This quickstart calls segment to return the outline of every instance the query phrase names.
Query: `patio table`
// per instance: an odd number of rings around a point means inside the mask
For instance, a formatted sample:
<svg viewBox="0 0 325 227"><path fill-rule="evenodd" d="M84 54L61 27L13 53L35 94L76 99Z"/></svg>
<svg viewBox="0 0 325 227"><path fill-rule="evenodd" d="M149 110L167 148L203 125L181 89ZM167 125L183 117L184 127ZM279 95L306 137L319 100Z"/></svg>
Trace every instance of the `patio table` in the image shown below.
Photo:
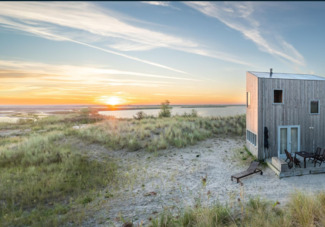
<svg viewBox="0 0 325 227"><path fill-rule="evenodd" d="M298 155L304 158L304 168L306 168L306 158L312 158L314 157L314 153L302 151L298 152L295 152L295 159L297 154Z"/></svg>

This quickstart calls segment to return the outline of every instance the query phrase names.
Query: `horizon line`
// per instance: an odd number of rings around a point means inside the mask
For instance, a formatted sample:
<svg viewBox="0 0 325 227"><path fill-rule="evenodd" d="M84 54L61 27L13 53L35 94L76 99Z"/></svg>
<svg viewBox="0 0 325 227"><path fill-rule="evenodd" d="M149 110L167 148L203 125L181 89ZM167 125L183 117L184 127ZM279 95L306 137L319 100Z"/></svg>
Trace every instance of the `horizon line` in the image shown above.
<svg viewBox="0 0 325 227"><path fill-rule="evenodd" d="M0 106L110 106L112 105L104 104L0 104ZM233 104L170 104L170 106L177 106L181 105L186 106L215 106L219 105L222 106L228 105L226 106L235 105L245 105L245 103L237 103ZM161 104L161 103L159 104L131 104L119 105L115 105L115 107L128 106L160 106Z"/></svg>

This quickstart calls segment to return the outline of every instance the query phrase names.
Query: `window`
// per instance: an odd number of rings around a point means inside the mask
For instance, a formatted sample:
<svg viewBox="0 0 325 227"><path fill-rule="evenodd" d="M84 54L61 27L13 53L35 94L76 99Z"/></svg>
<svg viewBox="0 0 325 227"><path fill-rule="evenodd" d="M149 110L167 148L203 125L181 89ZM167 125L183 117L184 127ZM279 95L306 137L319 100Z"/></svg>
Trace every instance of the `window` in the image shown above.
<svg viewBox="0 0 325 227"><path fill-rule="evenodd" d="M283 103L283 91L281 90L274 90L274 103Z"/></svg>
<svg viewBox="0 0 325 227"><path fill-rule="evenodd" d="M251 102L250 97L250 92L246 92L246 105L247 107L250 106L250 100Z"/></svg>
<svg viewBox="0 0 325 227"><path fill-rule="evenodd" d="M314 100L310 102L310 113L313 114L319 114L319 102L318 100Z"/></svg>
<svg viewBox="0 0 325 227"><path fill-rule="evenodd" d="M256 145L256 134L252 133L252 132L248 130L246 131L246 135L247 139L246 137L247 141L248 141L254 145L255 147Z"/></svg>

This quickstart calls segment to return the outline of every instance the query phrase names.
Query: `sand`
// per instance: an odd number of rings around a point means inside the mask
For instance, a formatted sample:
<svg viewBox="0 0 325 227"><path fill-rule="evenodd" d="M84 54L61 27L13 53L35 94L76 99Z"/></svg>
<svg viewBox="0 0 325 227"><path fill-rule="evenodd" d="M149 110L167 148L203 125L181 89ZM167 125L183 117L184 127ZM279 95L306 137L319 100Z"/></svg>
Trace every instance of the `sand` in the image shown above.
<svg viewBox="0 0 325 227"><path fill-rule="evenodd" d="M28 117L28 114L23 112L24 113L19 113L22 115L20 116L11 116L12 113L8 113L12 111L0 111L0 124L1 122L8 123L18 123L20 119L21 120L32 120L36 121L37 119L38 118L44 118L49 116L51 114L41 112L37 113L34 113L34 117ZM37 118L35 118L36 116Z"/></svg>
<svg viewBox="0 0 325 227"><path fill-rule="evenodd" d="M246 164L234 157L234 149L242 147L245 142L241 139L230 139L214 138L186 148L178 149L174 148L157 152L156 154L143 151L131 152L121 151L110 154L119 161L121 174L126 176L123 183L125 187L116 192L112 192L110 198L100 198L93 202L98 208L93 217L84 222L85 226L93 225L104 226L121 226L124 221L131 221L135 224L142 224L147 225L151 219L156 217L165 210L177 212L185 207L192 206L200 200L203 205L210 205L217 202L225 203L235 202L239 198L246 200L256 196L274 201L279 201L281 205L285 204L289 197L296 189L306 191L306 193L319 191L325 189L324 175L309 175L279 179L271 169L267 167L263 169L264 175L256 174L242 179L243 185L231 181L230 176L247 168ZM203 183L203 178L206 178L206 184Z"/></svg>
<svg viewBox="0 0 325 227"><path fill-rule="evenodd" d="M16 117L11 117L1 116L0 118L0 122L11 123L17 123L18 122L20 118Z"/></svg>

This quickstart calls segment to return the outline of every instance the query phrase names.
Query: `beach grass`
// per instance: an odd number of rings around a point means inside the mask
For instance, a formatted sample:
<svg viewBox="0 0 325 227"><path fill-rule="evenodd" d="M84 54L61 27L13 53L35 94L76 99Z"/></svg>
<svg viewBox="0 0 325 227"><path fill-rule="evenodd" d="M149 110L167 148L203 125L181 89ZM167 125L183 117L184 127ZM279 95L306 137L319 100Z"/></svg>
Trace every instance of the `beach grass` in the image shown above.
<svg viewBox="0 0 325 227"><path fill-rule="evenodd" d="M119 120L113 119L101 122L95 126L78 131L78 136L84 140L93 143L99 143L104 144L108 149L116 150L125 149L129 151L135 151L140 149L144 149L150 152L175 147L180 148L195 144L200 141L216 136L236 136L243 137L245 134L245 115L239 115L241 116L225 117L212 117L208 118L187 116L176 116L169 118L152 118L139 120L133 119L121 119Z"/></svg>
<svg viewBox="0 0 325 227"><path fill-rule="evenodd" d="M107 185L118 184L116 174L118 168L115 162L106 156L100 159L91 157L91 151L87 150L87 145L96 144L104 145L109 150L116 150L125 149L129 151L136 151L142 149L152 152L173 147L185 147L214 136L243 136L245 127L245 116L240 116L224 118L203 118L194 113L182 116L163 118L146 117L142 119L118 119L100 116L88 109L62 115L53 115L35 120L24 119L15 124L11 123L0 123L1 131L10 131L14 133L0 137L0 176L2 184L0 184L0 226L21 226L60 225L68 222L73 223L82 221L84 217L83 212L75 212L81 210L95 199ZM73 126L81 126L86 125L84 129L74 129Z"/></svg>
<svg viewBox="0 0 325 227"><path fill-rule="evenodd" d="M309 226L325 226L325 193L323 192L312 195L297 191L292 194L287 204L282 206L278 202L263 200L258 197L249 199L247 202L243 203L239 201L235 204L231 206L227 205L216 204L209 207L196 206L192 208L183 209L179 214L173 214L167 211L163 213L157 218L151 221L151 227L191 227L222 226L263 227L265 226L270 227L277 226L286 227Z"/></svg>
<svg viewBox="0 0 325 227"><path fill-rule="evenodd" d="M78 115L73 114L68 116L53 116L35 121L23 121L16 124L2 124L2 128L17 129L29 129L29 131L19 137L1 137L0 160L0 226L57 226L67 222L75 223L82 221L84 214L80 211L107 186L115 183L117 166L114 161L105 156L100 159L91 157L90 151L79 145L83 142L74 137L71 129L72 125L86 123L93 123L97 121L92 118L86 118L82 113Z"/></svg>

